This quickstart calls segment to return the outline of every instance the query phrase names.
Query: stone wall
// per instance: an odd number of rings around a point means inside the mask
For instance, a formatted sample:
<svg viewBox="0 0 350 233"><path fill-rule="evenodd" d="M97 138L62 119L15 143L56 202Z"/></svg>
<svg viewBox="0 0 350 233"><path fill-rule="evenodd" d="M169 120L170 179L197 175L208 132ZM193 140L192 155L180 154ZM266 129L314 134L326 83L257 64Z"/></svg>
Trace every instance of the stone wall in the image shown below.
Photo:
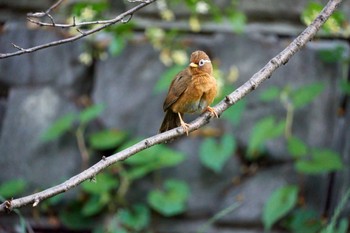
<svg viewBox="0 0 350 233"><path fill-rule="evenodd" d="M152 90L159 77L167 68L160 62L158 52L146 41L130 42L119 56L95 61L89 65L80 64L78 57L88 45L87 39L76 42L0 61L0 88L1 92L0 107L0 183L17 178L22 178L29 182L29 193L57 183L79 172L81 165L79 152L73 135L67 135L54 142L43 143L39 136L57 119L66 113L79 111L81 97L87 95L95 102L107 105L100 120L103 127L125 130L132 135L144 137L156 134L163 117L162 103L166 93L154 94ZM188 156L186 162L175 168L162 171L163 177L174 177L187 181L191 186L191 196L188 203L188 210L183 217L158 221L157 227L160 232L194 232L206 219L239 199L242 203L238 209L222 218L211 231L252 233L261 231L261 216L263 204L275 189L286 184L302 184L307 204L322 212L328 196L329 175L307 176L301 182L286 152L285 140L272 140L267 144L268 164L249 168L255 170L236 185L231 181L236 177L240 177L247 165L238 155L231 158L219 175L201 166L198 157L198 148L203 137L189 136L178 140L169 146L184 152ZM346 71L340 62L327 63L320 59L319 51L340 46L346 48L345 53L349 54L349 46L345 41L329 39L318 39L310 43L258 89L246 97L247 107L240 125L233 127L219 119L212 121L209 127L223 127L237 138L241 148L246 148L252 125L264 116L272 114L278 118L285 118L285 112L281 105L263 103L257 96L269 86L285 87L299 87L317 81L324 83L326 87L322 93L311 105L296 112L293 132L308 144L317 147L327 147L335 149L344 157L344 164L349 165L350 153L350 108L348 100L344 115L339 115L338 110L344 98L338 84ZM237 35L220 29L216 30L208 26L211 34L186 35L186 40L192 41L190 51L204 47L224 73L228 73L233 64L238 68L239 76L236 86L246 81L289 43L301 26L298 17L306 1L289 1L287 5L279 1L245 1L240 2L240 7L254 22L248 25L246 34ZM8 1L0 0L0 12L7 12L9 16L0 18L6 25L0 33L0 52L12 52L11 41L25 48L62 38L59 32L51 29L41 30L26 29L15 17L27 10L35 10L48 4L28 4L24 1ZM337 185L334 189L333 206L339 199L349 185L349 166L336 175ZM155 8L151 5L140 13L139 17L155 14ZM146 186L135 187L135 198L142 199ZM288 24L287 29L280 34L274 28L275 23ZM150 18L136 18L141 26ZM350 7L348 2L342 7L346 12ZM227 1L217 1L224 6ZM292 37L280 36L287 34Z"/></svg>

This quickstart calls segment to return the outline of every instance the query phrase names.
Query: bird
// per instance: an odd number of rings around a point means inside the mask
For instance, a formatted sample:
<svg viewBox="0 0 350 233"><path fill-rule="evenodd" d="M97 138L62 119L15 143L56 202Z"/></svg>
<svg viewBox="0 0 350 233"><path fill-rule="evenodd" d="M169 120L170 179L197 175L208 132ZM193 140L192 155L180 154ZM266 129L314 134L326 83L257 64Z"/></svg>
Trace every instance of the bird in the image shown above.
<svg viewBox="0 0 350 233"><path fill-rule="evenodd" d="M204 51L198 50L192 53L190 57L190 61L189 65L175 76L171 83L166 97L164 101L163 108L165 115L164 119L159 130L160 133L164 132L177 127L182 126L182 127L188 136L189 124L184 122L183 117L185 113L200 113L208 111L214 116L218 118L218 115L214 109L210 106L217 94L217 85L216 80L213 76L213 69L211 61L208 55Z"/></svg>

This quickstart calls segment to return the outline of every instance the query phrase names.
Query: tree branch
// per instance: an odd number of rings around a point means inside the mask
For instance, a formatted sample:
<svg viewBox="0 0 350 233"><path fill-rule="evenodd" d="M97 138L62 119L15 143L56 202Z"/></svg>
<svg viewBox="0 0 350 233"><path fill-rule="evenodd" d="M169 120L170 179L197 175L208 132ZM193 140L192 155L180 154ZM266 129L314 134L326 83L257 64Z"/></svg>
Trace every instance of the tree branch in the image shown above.
<svg viewBox="0 0 350 233"><path fill-rule="evenodd" d="M134 145L108 157L103 157L101 161L98 162L86 170L64 182L60 184L37 193L31 195L16 199L7 200L0 205L0 211L11 211L12 209L21 207L32 203L35 206L45 199L67 191L85 181L94 177L105 168L119 161L122 161L133 155L154 145L165 142L185 134L184 130L180 127L158 134L143 140ZM218 103L214 108L217 113L221 114L228 108L258 87L262 82L271 77L272 73L279 67L284 64L309 41L315 36L317 32L324 23L335 10L342 0L330 0L323 10L311 24L294 40L281 52L273 58L260 70L256 73L245 83L233 92L225 97L225 99ZM201 127L209 122L211 117L210 113L205 113L199 117L190 124L189 131L193 131Z"/></svg>
<svg viewBox="0 0 350 233"><path fill-rule="evenodd" d="M157 1L155 0L147 0L149 1L144 1L138 5L131 9L119 15L113 19L99 22L103 22L102 25L93 29L85 31L83 33L80 31L81 33L75 36L68 38L51 42L33 47L29 48L23 48L17 45L11 44L18 50L17 52L7 53L0 53L0 59L21 55L27 53L31 53L35 51L55 46L66 43L75 41L82 38L97 32L101 30L118 22L127 23L131 18L134 13L139 10L151 3ZM52 25L58 25L53 22L53 20L52 19Z"/></svg>
<svg viewBox="0 0 350 233"><path fill-rule="evenodd" d="M40 18L44 16L49 16L50 18L49 14L51 11L52 10L59 6L64 0L59 0L55 3L44 12L38 12L32 13L28 13L27 16L30 17Z"/></svg>

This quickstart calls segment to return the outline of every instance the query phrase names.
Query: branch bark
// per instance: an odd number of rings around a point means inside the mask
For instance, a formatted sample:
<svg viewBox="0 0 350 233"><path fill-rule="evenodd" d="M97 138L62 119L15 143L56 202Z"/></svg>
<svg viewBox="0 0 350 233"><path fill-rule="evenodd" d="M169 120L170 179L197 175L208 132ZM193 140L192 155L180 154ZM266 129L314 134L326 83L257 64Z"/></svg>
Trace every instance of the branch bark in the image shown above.
<svg viewBox="0 0 350 233"><path fill-rule="evenodd" d="M37 205L42 201L48 198L67 191L86 180L94 177L105 168L119 161L122 161L133 155L154 145L165 142L185 134L184 130L180 127L166 132L149 137L126 149L103 159L86 170L64 182L60 184L37 193L24 197L3 202L0 206L0 212L5 211L11 211L12 209L21 207L30 204ZM223 112L245 96L257 88L262 82L271 77L272 73L279 67L287 63L290 58L304 46L309 41L314 37L319 29L335 10L342 0L330 0L322 11L310 25L280 53L274 57L261 69L256 73L245 83L226 97L214 107L215 111L219 114L222 114ZM205 113L190 123L189 132L193 131L203 126L209 122L211 117L210 113Z"/></svg>
<svg viewBox="0 0 350 233"><path fill-rule="evenodd" d="M30 53L43 49L50 47L56 46L62 44L75 41L87 36L93 34L118 22L127 23L131 18L134 13L146 6L156 1L157 0L147 0L149 1L144 1L138 5L131 9L119 15L113 19L104 21L99 21L98 23L94 22L92 23L98 24L102 23L103 24L93 29L85 31L78 30L79 34L75 36L64 39L51 42L33 47L29 48L23 48L17 45L12 43L13 46L18 50L17 52L7 53L0 53L0 59L21 55L26 53ZM52 20L52 22L53 25L58 25L53 22ZM82 23L80 26L85 24ZM48 15L49 14L43 13L44 14Z"/></svg>

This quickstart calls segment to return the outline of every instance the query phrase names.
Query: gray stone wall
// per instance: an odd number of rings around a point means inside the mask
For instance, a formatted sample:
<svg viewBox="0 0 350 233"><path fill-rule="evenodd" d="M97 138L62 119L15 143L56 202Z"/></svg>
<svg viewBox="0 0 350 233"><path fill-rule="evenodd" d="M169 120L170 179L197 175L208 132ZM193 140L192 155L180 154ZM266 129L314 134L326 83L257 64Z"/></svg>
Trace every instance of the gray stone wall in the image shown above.
<svg viewBox="0 0 350 233"><path fill-rule="evenodd" d="M162 103L166 93L154 94L152 90L159 77L167 68L159 60L159 54L144 40L128 44L120 56L94 61L89 66L79 62L79 55L90 45L86 39L76 42L21 56L0 60L0 168L0 183L21 177L30 183L28 193L53 185L79 172L81 167L81 158L73 135L66 135L55 142L43 143L39 136L57 119L66 113L80 111L79 99L87 94L94 103L104 103L106 108L99 120L103 127L124 130L135 136L147 137L156 133L163 118ZM174 168L162 171L163 177L174 177L187 181L191 186L191 194L188 204L188 210L183 218L161 219L156 225L160 232L194 232L206 219L239 199L243 201L238 209L222 218L210 232L261 232L261 216L263 204L275 189L286 184L302 184L307 204L322 212L328 196L329 175L307 176L301 182L286 152L285 140L280 139L270 141L267 146L267 165L249 166L237 155L232 157L219 175L201 166L198 156L198 150L202 137L190 136L178 140L169 146L184 152L188 156L186 162ZM246 98L247 107L240 125L233 127L221 119L213 120L209 127L224 127L238 139L240 148L246 148L253 124L266 115L272 114L278 118L284 118L285 110L279 104L267 104L259 100L258 95L270 86L285 87L300 87L316 81L325 83L325 89L320 96L307 107L296 112L293 132L311 146L332 148L338 151L344 159L345 169L335 175L336 179L332 204L336 203L349 185L350 135L350 103L348 99L345 114L341 116L337 113L344 97L339 88L339 83L346 70L341 62L327 63L320 59L319 51L340 46L346 47L345 54L350 52L348 44L342 40L318 39L310 43L260 87ZM185 40L191 41L190 51L204 48L219 65L220 70L227 74L232 65L237 66L239 73L238 86L246 81L270 59L285 47L293 37L279 37L286 34L294 35L300 28L298 17L306 1L245 1L240 2L239 8L256 22L262 22L258 28L254 23L247 25L247 32L239 35L208 27L210 34L186 35ZM45 9L47 2L33 1L37 4L28 4L24 1L0 1L0 12L7 12L6 16L1 14L0 19L7 25L0 35L0 52L12 51L11 42L26 48L63 37L57 30L26 29L15 17L27 10ZM284 31L280 34L273 27L274 23L287 23L294 27L288 27L288 34ZM132 195L141 200L148 185L140 185ZM254 170L236 185L231 181L236 177L241 177L244 169ZM156 13L153 5L140 12L140 18ZM149 18L135 19L142 26ZM350 7L348 2L342 7L346 12ZM217 1L224 6L226 1ZM169 230L169 225L175 226Z"/></svg>

